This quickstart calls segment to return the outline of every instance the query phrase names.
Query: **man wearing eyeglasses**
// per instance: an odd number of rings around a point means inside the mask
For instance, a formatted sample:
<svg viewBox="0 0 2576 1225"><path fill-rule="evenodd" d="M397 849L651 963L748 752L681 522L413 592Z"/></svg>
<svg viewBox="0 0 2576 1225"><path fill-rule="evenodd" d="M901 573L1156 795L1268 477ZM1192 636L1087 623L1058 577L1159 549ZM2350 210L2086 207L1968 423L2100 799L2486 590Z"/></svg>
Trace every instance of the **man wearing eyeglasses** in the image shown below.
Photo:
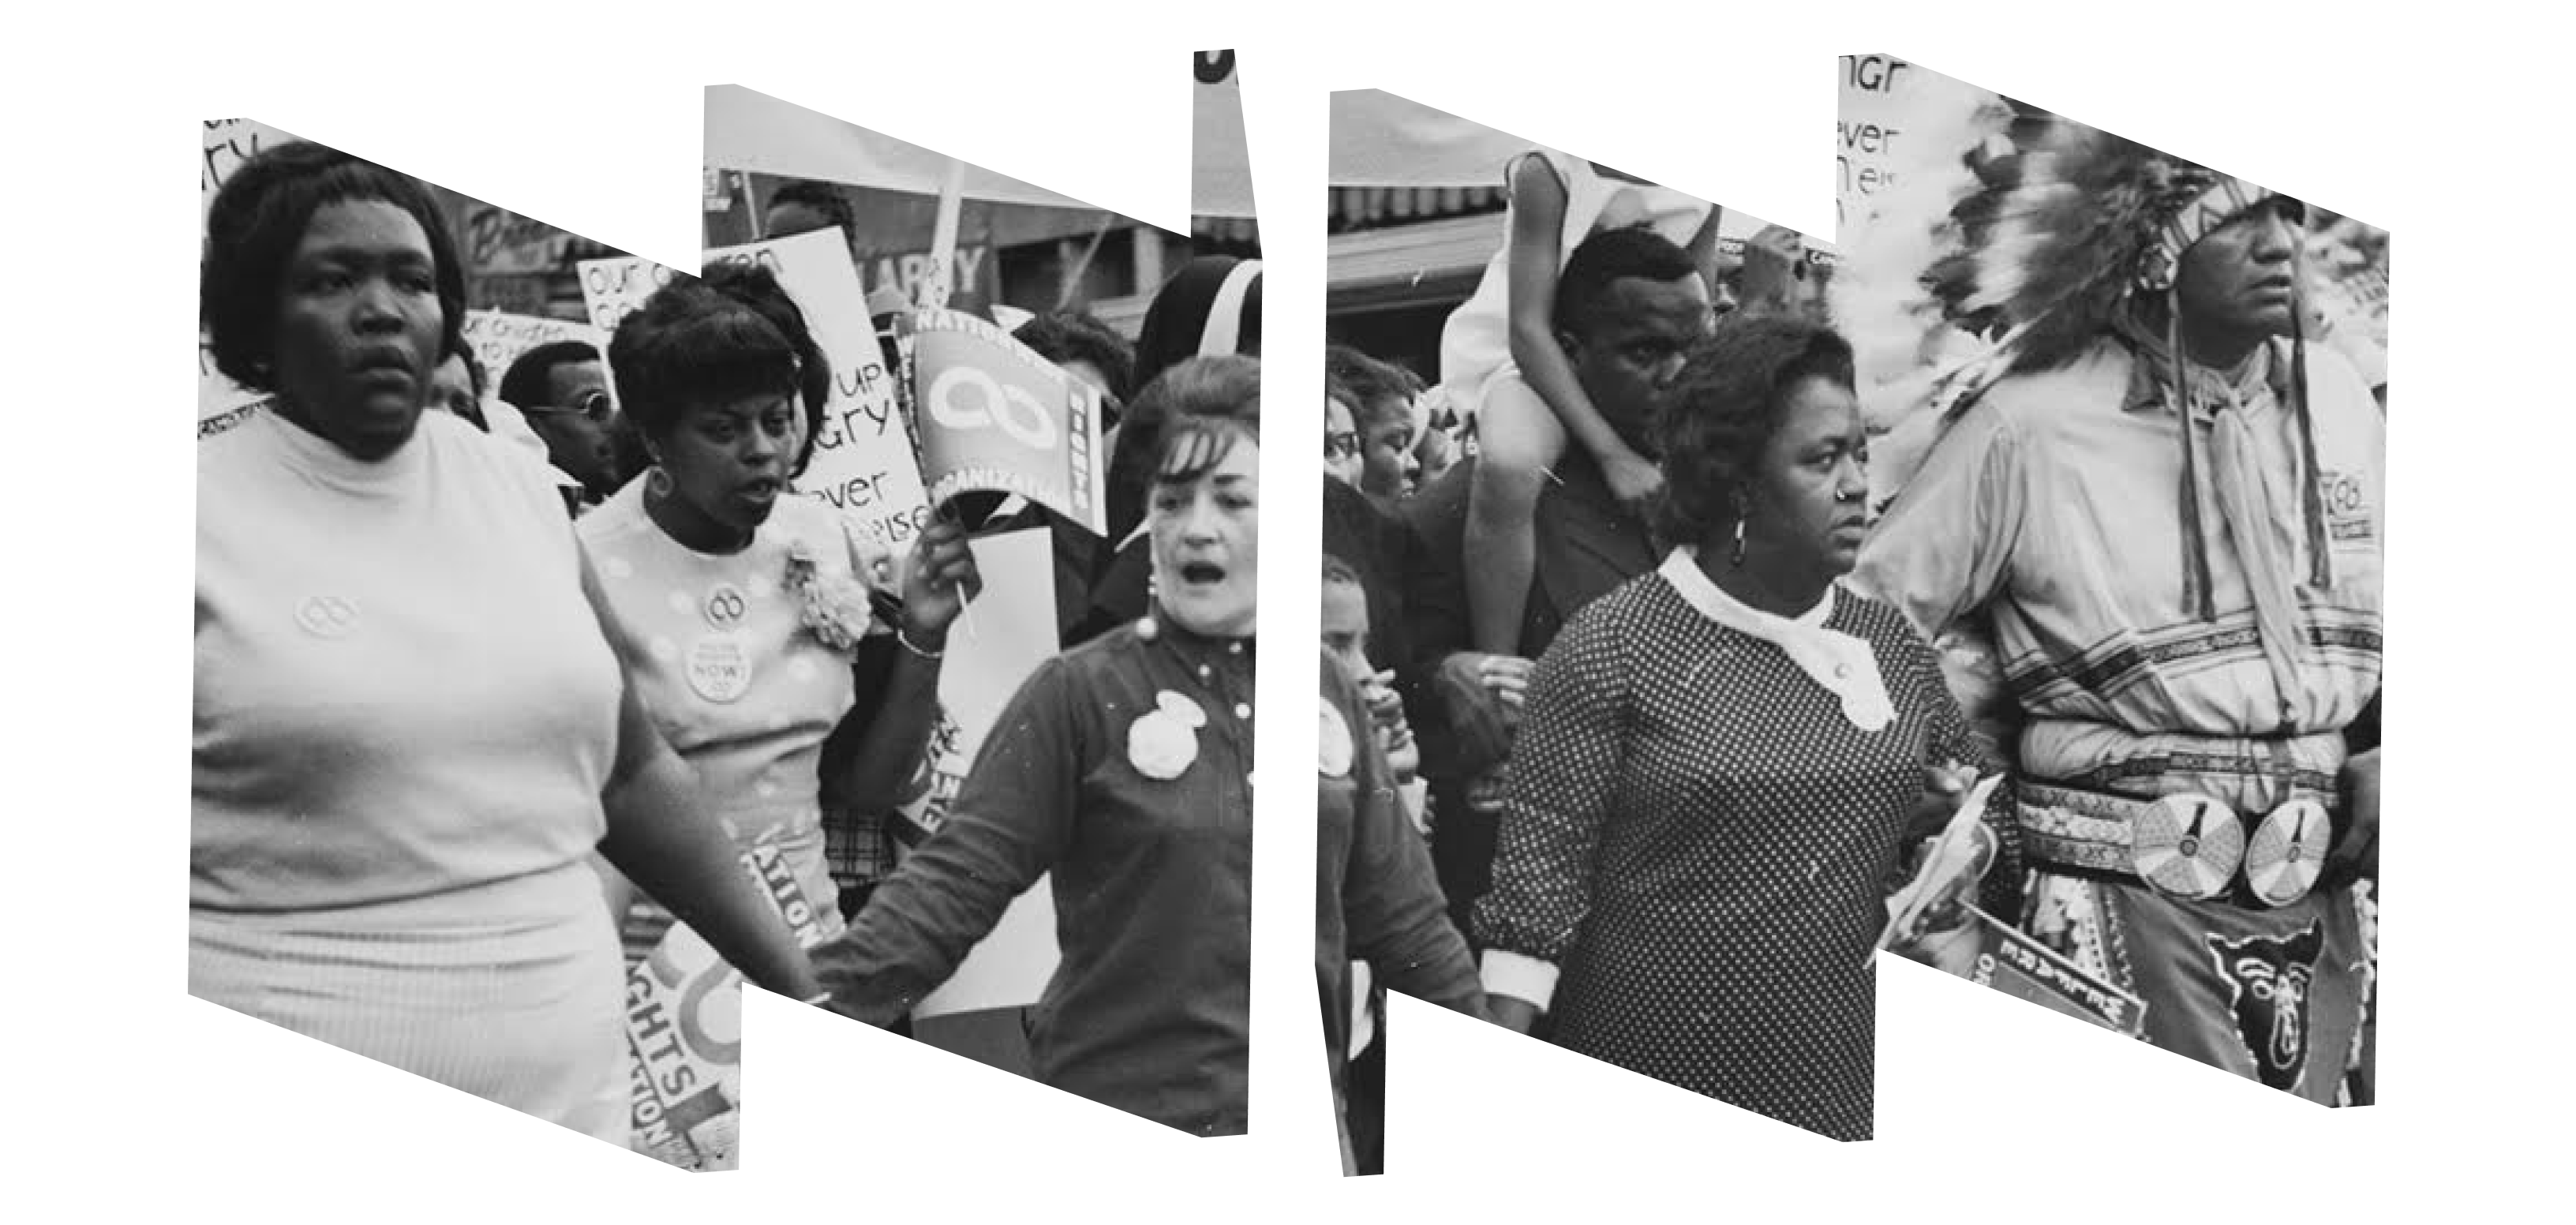
<svg viewBox="0 0 2576 1225"><path fill-rule="evenodd" d="M551 464L580 488L578 500L582 507L592 506L616 490L618 469L612 431L615 416L600 355L594 346L578 341L560 341L533 348L514 361L502 381L498 396L522 411L532 429L546 442Z"/></svg>

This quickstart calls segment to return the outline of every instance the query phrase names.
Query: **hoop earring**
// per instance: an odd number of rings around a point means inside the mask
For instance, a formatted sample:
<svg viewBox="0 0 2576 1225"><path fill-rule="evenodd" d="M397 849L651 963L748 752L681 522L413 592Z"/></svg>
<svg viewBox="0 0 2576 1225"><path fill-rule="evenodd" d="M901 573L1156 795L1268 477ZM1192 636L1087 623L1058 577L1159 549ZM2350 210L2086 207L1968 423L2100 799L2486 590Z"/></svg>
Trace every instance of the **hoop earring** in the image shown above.
<svg viewBox="0 0 2576 1225"><path fill-rule="evenodd" d="M656 500L666 499L673 493L673 483L667 472L658 465L648 470L646 477L646 495Z"/></svg>
<svg viewBox="0 0 2576 1225"><path fill-rule="evenodd" d="M1744 564L1746 554L1745 545L1745 532L1746 516L1740 513L1737 517L1733 533L1730 560L1732 566L1739 568Z"/></svg>

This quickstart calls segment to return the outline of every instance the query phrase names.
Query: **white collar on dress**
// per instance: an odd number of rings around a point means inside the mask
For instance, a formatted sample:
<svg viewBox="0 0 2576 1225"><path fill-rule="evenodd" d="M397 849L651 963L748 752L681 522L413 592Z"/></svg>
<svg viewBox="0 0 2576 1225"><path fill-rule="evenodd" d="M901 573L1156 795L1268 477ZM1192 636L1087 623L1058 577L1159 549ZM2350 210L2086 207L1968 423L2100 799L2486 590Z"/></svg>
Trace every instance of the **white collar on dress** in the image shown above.
<svg viewBox="0 0 2576 1225"><path fill-rule="evenodd" d="M1657 572L1684 600L1712 621L1776 646L1814 682L1837 697L1846 718L1859 730L1874 733L1892 721L1894 713L1874 651L1866 640L1824 627L1836 604L1836 585L1830 585L1816 606L1792 619L1752 608L1724 592L1701 570L1694 547L1682 546L1671 551Z"/></svg>

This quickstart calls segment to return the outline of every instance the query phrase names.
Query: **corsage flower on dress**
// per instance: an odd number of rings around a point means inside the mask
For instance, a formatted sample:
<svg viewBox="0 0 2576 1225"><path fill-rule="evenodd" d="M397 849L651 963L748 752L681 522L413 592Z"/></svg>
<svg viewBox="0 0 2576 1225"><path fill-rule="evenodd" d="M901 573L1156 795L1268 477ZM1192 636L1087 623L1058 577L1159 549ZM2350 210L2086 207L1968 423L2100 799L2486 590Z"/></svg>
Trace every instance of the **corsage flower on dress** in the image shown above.
<svg viewBox="0 0 2576 1225"><path fill-rule="evenodd" d="M811 546L800 539L790 544L784 584L798 598L801 623L828 649L845 654L853 650L872 624L871 589L851 577L827 575L820 570Z"/></svg>

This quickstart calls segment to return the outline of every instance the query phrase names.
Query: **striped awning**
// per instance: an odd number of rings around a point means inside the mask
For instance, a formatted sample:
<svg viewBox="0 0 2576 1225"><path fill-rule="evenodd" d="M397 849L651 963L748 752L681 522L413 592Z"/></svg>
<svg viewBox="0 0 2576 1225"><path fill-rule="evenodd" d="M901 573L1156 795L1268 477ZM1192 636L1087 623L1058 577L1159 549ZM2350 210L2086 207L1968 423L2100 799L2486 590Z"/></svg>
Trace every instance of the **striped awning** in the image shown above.
<svg viewBox="0 0 2576 1225"><path fill-rule="evenodd" d="M1329 228L1336 233L1387 225L1399 225L1442 218L1503 211L1506 201L1505 192L1498 185L1482 187L1434 186L1412 187L1360 186L1329 189Z"/></svg>

